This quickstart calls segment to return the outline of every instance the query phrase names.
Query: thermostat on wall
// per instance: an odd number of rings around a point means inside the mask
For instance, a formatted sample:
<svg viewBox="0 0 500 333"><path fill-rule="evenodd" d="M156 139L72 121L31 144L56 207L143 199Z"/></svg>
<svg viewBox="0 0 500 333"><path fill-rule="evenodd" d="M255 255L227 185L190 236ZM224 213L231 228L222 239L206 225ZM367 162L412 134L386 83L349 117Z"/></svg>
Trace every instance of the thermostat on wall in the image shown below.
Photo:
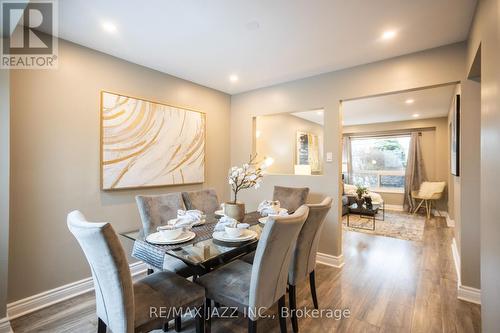
<svg viewBox="0 0 500 333"><path fill-rule="evenodd" d="M332 162L333 160L333 156L332 152L327 152L326 155L326 162Z"/></svg>

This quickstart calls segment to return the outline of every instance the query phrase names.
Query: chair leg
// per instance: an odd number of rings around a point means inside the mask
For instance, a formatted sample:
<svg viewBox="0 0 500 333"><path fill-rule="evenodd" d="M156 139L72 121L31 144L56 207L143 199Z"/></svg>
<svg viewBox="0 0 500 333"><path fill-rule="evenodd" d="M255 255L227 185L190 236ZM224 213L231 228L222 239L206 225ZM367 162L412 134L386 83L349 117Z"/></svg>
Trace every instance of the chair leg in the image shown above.
<svg viewBox="0 0 500 333"><path fill-rule="evenodd" d="M251 320L253 319L248 318L248 333L257 333L257 321Z"/></svg>
<svg viewBox="0 0 500 333"><path fill-rule="evenodd" d="M107 327L107 326L99 317L98 319L98 325L97 332L100 333L106 333Z"/></svg>
<svg viewBox="0 0 500 333"><path fill-rule="evenodd" d="M286 317L284 316L285 300L286 296L284 294L278 301L278 309L280 328L280 332L283 333L287 333L286 322Z"/></svg>
<svg viewBox="0 0 500 333"><path fill-rule="evenodd" d="M289 301L290 313L293 331L294 333L298 332L298 323L296 313L296 286L290 285L289 286Z"/></svg>
<svg viewBox="0 0 500 333"><path fill-rule="evenodd" d="M204 308L203 306L197 309L199 310L198 314L195 317L195 321L196 333L203 333L204 331L204 325L203 314Z"/></svg>
<svg viewBox="0 0 500 333"><path fill-rule="evenodd" d="M310 288L313 301L313 302L315 309L318 309L318 302L316 293L315 278L315 272L314 270L310 273L309 277L310 283Z"/></svg>
<svg viewBox="0 0 500 333"><path fill-rule="evenodd" d="M422 205L424 201L425 200L421 200L418 206L414 209L413 214L414 215L416 214Z"/></svg>
<svg viewBox="0 0 500 333"><path fill-rule="evenodd" d="M174 328L176 332L181 332L182 328L182 325L181 316L176 316L174 320Z"/></svg>
<svg viewBox="0 0 500 333"><path fill-rule="evenodd" d="M204 321L205 333L211 333L211 299L207 298L206 298L205 302Z"/></svg>

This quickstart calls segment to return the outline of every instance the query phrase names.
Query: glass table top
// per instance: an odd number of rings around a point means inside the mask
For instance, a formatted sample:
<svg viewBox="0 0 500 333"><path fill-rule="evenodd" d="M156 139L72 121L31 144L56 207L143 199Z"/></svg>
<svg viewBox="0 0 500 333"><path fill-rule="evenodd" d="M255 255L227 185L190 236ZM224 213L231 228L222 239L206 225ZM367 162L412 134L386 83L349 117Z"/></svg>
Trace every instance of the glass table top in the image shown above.
<svg viewBox="0 0 500 333"><path fill-rule="evenodd" d="M218 221L218 217L214 215L207 215L205 224L198 226L192 227L191 231L195 232L197 236L193 241L172 245L159 245L150 243L146 241L146 237L150 234L156 232L156 230L147 230L141 229L120 233L123 236L134 241L138 241L151 248L152 251L162 251L166 254L179 259L190 265L203 265L208 262L214 260L224 257L237 256L241 253L244 254L254 249L257 243L264 225L259 223L258 220L261 216L256 212L246 214L243 223L251 224L249 229L255 231L258 236L254 239L249 241L236 243L222 242L212 238L213 230Z"/></svg>

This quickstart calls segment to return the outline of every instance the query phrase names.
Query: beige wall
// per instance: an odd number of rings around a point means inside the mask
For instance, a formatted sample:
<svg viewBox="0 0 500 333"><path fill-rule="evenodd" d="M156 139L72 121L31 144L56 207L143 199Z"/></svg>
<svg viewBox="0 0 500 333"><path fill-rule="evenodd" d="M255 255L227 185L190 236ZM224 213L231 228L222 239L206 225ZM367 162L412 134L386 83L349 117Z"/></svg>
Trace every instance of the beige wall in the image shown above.
<svg viewBox="0 0 500 333"><path fill-rule="evenodd" d="M10 145L9 140L10 135L9 131L10 115L10 108L9 103L10 99L9 84L9 71L4 69L0 69L0 320L6 316L7 288L8 264L9 221L9 149Z"/></svg>
<svg viewBox="0 0 500 333"><path fill-rule="evenodd" d="M81 209L90 220L110 221L118 232L139 228L140 222L134 198L138 194L152 194L214 187L222 199L228 198L229 191L226 179L229 162L229 125L230 99L228 95L64 41L59 42L59 70L23 70L13 71L11 77L12 120L11 129L11 224L10 237L16 241L10 243L9 282L9 297L10 302L90 276L90 270L77 243L68 231L66 225L66 214L73 209ZM101 89L117 92L200 110L207 113L206 160L206 182L202 185L178 186L144 190L132 190L113 192L102 192L99 188L99 94ZM123 240L128 252L131 241Z"/></svg>
<svg viewBox="0 0 500 333"><path fill-rule="evenodd" d="M481 116L480 109L480 83L473 81L467 80L462 82L461 86L460 145L460 174L459 181L456 187L460 188L458 197L459 201L454 202L459 206L459 221L460 239L459 248L461 259L461 281L462 285L480 289L480 218L481 214L480 203L480 172L481 160L480 148L481 150L480 137Z"/></svg>
<svg viewBox="0 0 500 333"><path fill-rule="evenodd" d="M449 149L448 130L448 124L447 117L394 122L347 126L343 128L343 133L351 133L358 134L389 131L402 131L420 128L433 129L422 131L421 142L421 147L424 163L424 167L429 181L448 181L448 175L449 171L448 164ZM386 204L395 205L403 205L403 193L384 193L380 193L383 197ZM447 211L447 192L437 204L439 210Z"/></svg>
<svg viewBox="0 0 500 333"><path fill-rule="evenodd" d="M481 180L480 206L481 214L480 236L481 244L481 294L482 330L487 333L500 332L500 317L497 312L500 307L500 228L499 218L500 214L500 206L497 199L500 186L499 168L500 164L500 68L499 64L500 54L500 0L480 0L477 8L468 44L466 64L467 74L473 63L477 50L481 46Z"/></svg>
<svg viewBox="0 0 500 333"><path fill-rule="evenodd" d="M241 194L241 198L253 209L259 201L271 197L273 185L298 186L309 186L313 194L311 201L317 200L322 196L328 195L336 199L328 216L318 251L339 257L342 252L342 235L339 221L340 211L339 203L341 159L341 143L340 101L348 98L362 97L459 81L463 75L465 48L463 43L452 45L334 72L286 83L232 96L231 101L231 164L239 164L245 162L252 150L252 117L262 115L316 109L325 109L325 152L333 152L333 162L324 164L324 176L293 176L271 175L266 178L260 190L248 190Z"/></svg>
<svg viewBox="0 0 500 333"><path fill-rule="evenodd" d="M297 131L302 131L318 135L319 149L321 153L323 150L323 126L313 122L294 116L287 114L276 114L276 115L256 117L256 129L261 134L256 140L256 151L260 157L272 157L275 161L268 169L268 173L283 174L294 174L294 166L296 163L296 137ZM322 166L321 160L320 166Z"/></svg>

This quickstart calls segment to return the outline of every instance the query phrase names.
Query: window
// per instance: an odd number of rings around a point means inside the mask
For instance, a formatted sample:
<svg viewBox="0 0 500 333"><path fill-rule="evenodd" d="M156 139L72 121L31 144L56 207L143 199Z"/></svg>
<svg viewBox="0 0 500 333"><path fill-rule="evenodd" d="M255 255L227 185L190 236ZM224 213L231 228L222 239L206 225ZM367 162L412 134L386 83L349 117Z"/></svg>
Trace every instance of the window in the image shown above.
<svg viewBox="0 0 500 333"><path fill-rule="evenodd" d="M394 191L399 192L404 190L405 174L410 137L406 135L404 136L393 136L370 138L351 138L352 164L352 180L353 184L365 186L375 191Z"/></svg>

